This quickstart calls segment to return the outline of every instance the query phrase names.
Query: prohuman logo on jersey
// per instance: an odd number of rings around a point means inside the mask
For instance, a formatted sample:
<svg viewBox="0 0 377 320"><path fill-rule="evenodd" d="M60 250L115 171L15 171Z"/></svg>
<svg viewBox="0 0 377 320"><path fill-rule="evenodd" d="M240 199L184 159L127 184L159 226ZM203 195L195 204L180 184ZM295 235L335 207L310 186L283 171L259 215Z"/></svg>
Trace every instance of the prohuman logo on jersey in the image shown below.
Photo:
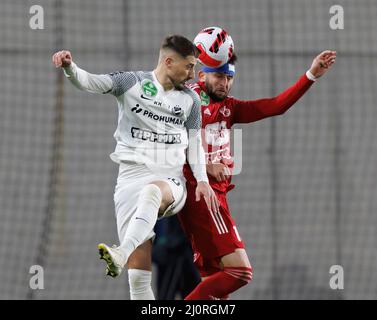
<svg viewBox="0 0 377 320"><path fill-rule="evenodd" d="M163 115L160 115L156 114L149 110L144 109L138 104L136 104L136 106L132 108L131 107L131 111L154 120L157 121L174 124L175 125L184 125L183 120L180 119L175 117Z"/></svg>
<svg viewBox="0 0 377 320"><path fill-rule="evenodd" d="M135 108L134 106L131 110L132 112L139 113L143 110L141 107L140 108L138 103Z"/></svg>
<svg viewBox="0 0 377 320"><path fill-rule="evenodd" d="M181 142L181 134L162 134L143 129L132 127L131 130L132 137L136 139L140 139L140 140L153 142L169 144L180 144Z"/></svg>

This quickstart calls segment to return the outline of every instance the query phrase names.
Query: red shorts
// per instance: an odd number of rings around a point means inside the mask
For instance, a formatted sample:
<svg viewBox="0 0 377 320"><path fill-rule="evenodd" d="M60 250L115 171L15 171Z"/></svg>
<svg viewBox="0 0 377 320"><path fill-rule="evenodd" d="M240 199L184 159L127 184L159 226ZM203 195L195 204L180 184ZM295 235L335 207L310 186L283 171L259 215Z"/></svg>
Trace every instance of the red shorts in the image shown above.
<svg viewBox="0 0 377 320"><path fill-rule="evenodd" d="M214 190L220 203L220 212L212 214L210 213L204 200L202 198L198 203L195 199L195 194L196 186L187 183L187 198L185 206L178 215L182 227L191 243L194 254L194 261L202 276L207 276L220 270L220 259L225 255L232 253L238 248L245 248L244 244L238 233L235 223L230 214L225 192L219 192Z"/></svg>

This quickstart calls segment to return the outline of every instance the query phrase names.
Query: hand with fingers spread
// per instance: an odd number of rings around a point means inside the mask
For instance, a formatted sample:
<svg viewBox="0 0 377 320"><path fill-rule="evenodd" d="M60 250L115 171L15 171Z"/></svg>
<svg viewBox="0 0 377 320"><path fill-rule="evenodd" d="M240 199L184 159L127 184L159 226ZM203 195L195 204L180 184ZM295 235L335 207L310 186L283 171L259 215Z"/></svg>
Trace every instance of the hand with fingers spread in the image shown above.
<svg viewBox="0 0 377 320"><path fill-rule="evenodd" d="M222 163L210 163L206 165L206 167L207 173L212 177L216 179L217 181L222 182L220 181L225 181L231 174L230 170L227 165L226 165Z"/></svg>
<svg viewBox="0 0 377 320"><path fill-rule="evenodd" d="M201 201L199 200L203 197L211 214L215 212L219 212L219 202L214 191L208 183L203 181L199 181L197 185L196 192L196 201Z"/></svg>
<svg viewBox="0 0 377 320"><path fill-rule="evenodd" d="M337 53L334 51L326 50L321 53L316 57L314 59L310 69L310 72L317 78L321 77L322 75L326 73L335 62Z"/></svg>
<svg viewBox="0 0 377 320"><path fill-rule="evenodd" d="M56 68L61 67L68 67L72 62L72 56L70 51L66 50L56 52L52 57L52 60Z"/></svg>

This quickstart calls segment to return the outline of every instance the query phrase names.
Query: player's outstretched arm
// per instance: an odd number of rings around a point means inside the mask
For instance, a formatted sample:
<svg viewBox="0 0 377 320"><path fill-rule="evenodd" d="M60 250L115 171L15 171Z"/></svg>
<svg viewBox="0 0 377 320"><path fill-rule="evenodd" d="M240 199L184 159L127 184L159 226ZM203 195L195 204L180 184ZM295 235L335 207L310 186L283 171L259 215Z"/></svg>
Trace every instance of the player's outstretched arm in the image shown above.
<svg viewBox="0 0 377 320"><path fill-rule="evenodd" d="M292 106L304 95L314 82L317 79L325 74L332 66L335 62L336 58L336 51L326 50L315 57L309 70L299 78L297 82L275 97L255 100L240 100L234 99L234 123L248 123L260 120L269 117L283 114Z"/></svg>
<svg viewBox="0 0 377 320"><path fill-rule="evenodd" d="M98 93L107 93L111 91L113 87L113 82L111 78L107 75L98 75L89 73L84 70L79 68L73 61L71 52L67 50L63 50L55 53L52 57L52 61L56 68L60 67L64 69L64 73L74 86L81 90L89 92Z"/></svg>

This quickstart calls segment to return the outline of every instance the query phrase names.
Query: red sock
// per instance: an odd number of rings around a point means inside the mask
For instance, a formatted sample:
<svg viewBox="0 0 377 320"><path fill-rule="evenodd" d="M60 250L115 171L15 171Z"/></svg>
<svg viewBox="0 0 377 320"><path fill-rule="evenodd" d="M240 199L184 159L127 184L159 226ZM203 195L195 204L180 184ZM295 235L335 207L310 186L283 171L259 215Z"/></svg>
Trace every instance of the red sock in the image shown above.
<svg viewBox="0 0 377 320"><path fill-rule="evenodd" d="M184 300L212 300L221 298L226 296L240 288L250 282L252 278L252 268L242 267L225 267L224 270L217 272L203 280Z"/></svg>

